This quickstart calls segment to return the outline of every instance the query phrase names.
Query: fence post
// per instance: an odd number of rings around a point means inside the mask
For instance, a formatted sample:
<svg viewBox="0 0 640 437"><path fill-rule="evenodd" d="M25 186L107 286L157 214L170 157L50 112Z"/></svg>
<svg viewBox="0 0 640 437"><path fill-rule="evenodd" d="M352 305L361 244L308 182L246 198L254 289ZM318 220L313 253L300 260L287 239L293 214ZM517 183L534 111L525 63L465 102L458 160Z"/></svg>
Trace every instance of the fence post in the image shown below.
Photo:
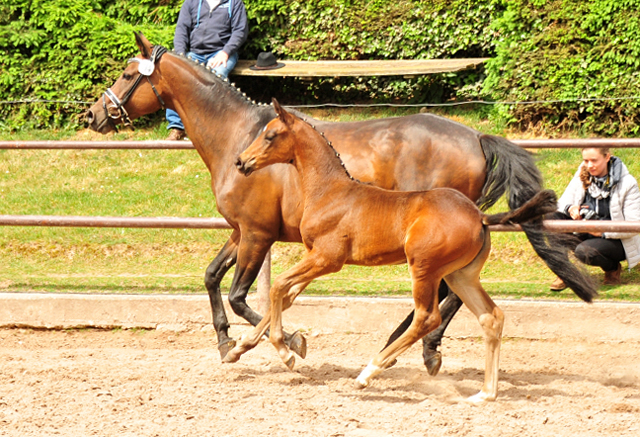
<svg viewBox="0 0 640 437"><path fill-rule="evenodd" d="M270 301L269 295L271 284L271 250L269 250L266 255L262 266L258 276L257 289L257 309L260 314L264 315L269 311Z"/></svg>

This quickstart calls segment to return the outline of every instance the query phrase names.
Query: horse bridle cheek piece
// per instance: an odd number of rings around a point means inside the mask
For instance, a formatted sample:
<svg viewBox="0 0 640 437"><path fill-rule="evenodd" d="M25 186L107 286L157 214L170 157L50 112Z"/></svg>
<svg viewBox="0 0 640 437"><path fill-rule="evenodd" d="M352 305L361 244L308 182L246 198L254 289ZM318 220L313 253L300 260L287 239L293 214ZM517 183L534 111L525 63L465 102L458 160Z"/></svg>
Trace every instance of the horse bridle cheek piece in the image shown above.
<svg viewBox="0 0 640 437"><path fill-rule="evenodd" d="M131 88L126 93L122 99L118 98L113 91L109 88L105 91L102 97L103 103L103 108L107 117L112 120L120 120L124 126L133 126L133 123L124 107L143 78L147 79L162 108L165 109L165 104L157 90L151 81L150 76L154 72L156 62L159 61L163 54L167 52L167 48L157 45L153 47L150 59L144 59L132 58L128 60L129 64L135 62L139 64L138 69L139 74ZM111 107L115 108L117 113L113 116L107 107L106 96L112 103Z"/></svg>

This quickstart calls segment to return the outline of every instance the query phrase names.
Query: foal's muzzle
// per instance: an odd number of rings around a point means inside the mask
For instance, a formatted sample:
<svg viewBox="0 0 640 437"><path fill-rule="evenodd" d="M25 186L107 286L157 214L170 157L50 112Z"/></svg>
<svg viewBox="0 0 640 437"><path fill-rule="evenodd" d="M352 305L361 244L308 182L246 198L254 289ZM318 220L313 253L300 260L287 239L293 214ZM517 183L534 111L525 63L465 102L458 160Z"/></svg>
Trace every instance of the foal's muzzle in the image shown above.
<svg viewBox="0 0 640 437"><path fill-rule="evenodd" d="M239 156L236 161L235 165L238 171L242 174L246 176L249 176L254 170L255 159L253 158L250 159L244 162L241 156Z"/></svg>

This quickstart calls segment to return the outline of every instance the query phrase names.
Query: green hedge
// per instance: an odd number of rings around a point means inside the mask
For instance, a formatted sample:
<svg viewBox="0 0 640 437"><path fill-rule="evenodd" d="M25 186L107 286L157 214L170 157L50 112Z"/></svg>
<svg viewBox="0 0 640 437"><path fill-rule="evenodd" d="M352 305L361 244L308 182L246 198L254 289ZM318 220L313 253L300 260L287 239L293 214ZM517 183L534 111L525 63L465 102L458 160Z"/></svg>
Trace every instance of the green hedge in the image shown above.
<svg viewBox="0 0 640 437"><path fill-rule="evenodd" d="M489 98L504 101L563 101L558 103L500 106L499 111L511 122L525 128L534 127L581 130L586 134L609 135L637 135L640 118L639 102L640 91L640 0L571 0L539 1L504 0L505 12L492 26L504 38L497 46L496 55L487 66L487 78L484 82L484 89ZM578 99L622 98L635 97L635 99L574 101Z"/></svg>
<svg viewBox="0 0 640 437"><path fill-rule="evenodd" d="M174 27L181 0L93 0L5 0L0 7L0 101L32 99L92 101L117 78L127 58L136 53L132 30L141 30L152 42L171 47ZM428 2L401 0L397 2L379 1L326 0L302 2L289 0L245 0L251 25L251 35L241 54L242 58L255 58L260 51L273 50L280 58L299 59L383 59L482 56L492 50L492 33L488 25L494 16L494 8L490 2L467 0ZM255 98L266 101L273 95L283 98L286 103L353 101L438 101L455 96L456 90L469 83L477 83L481 77L476 73L436 75L410 80L400 78L324 79L309 81L238 78L239 85ZM59 126L71 122L81 123L79 115L86 106L63 103L0 105L0 129Z"/></svg>
<svg viewBox="0 0 640 437"><path fill-rule="evenodd" d="M3 0L0 13L0 100L12 101L29 100L93 101L118 77L123 68L123 61L138 51L133 38L133 30L140 30L152 40L164 44L172 42L172 28L167 24L177 19L176 6L159 5L157 1L141 0L135 6L127 1L49 0ZM63 103L0 105L0 129L27 127L53 127L81 121L78 115L88 106Z"/></svg>
<svg viewBox="0 0 640 437"><path fill-rule="evenodd" d="M245 0L250 20L251 31L248 43L242 48L241 58L255 58L260 51L272 50L282 59L393 59L479 57L493 57L484 69L406 79L400 77L319 79L308 82L295 79L251 78L242 77L234 79L249 95L263 102L275 96L289 104L319 102L390 102L431 103L453 100L486 99L498 101L559 101L527 105L500 105L496 112L517 126L576 130L603 135L638 134L638 100L574 101L579 98L610 98L636 96L640 87L637 69L640 61L640 0L530 0L455 0L451 1L383 0L326 0L306 1L284 0ZM0 101L40 100L93 101L119 76L126 59L137 53L132 31L140 30L153 42L172 48L173 31L182 0L4 0L0 6ZM66 103L0 104L0 130L28 127L52 127L82 123L80 115L87 105Z"/></svg>

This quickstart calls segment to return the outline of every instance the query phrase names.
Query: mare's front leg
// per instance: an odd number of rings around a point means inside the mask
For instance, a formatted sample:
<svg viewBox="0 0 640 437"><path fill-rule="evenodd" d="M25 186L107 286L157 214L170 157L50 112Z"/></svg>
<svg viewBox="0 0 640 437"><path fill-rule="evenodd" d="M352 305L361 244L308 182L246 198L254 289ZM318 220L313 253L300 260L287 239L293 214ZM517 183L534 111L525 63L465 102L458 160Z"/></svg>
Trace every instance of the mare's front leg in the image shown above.
<svg viewBox="0 0 640 437"><path fill-rule="evenodd" d="M235 340L228 335L228 331L230 327L225 310L220 288L220 284L224 276L235 263L237 258L237 244L240 238L240 231L234 230L222 249L208 267L205 274L205 286L207 290L212 311L213 323L218 339L218 347L221 358L225 357L229 350L235 346Z"/></svg>

